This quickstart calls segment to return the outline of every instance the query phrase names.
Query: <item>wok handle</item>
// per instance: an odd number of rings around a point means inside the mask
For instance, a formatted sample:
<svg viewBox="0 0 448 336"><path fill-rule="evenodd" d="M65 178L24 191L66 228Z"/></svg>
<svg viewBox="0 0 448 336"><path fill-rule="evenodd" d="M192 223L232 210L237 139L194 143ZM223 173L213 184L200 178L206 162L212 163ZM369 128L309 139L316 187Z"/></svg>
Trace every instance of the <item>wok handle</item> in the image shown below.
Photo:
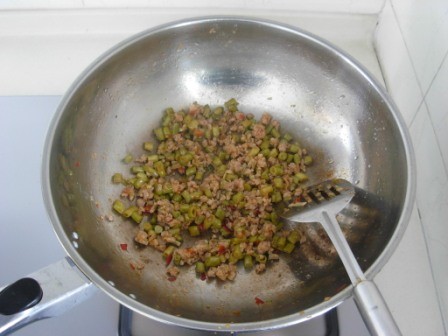
<svg viewBox="0 0 448 336"><path fill-rule="evenodd" d="M399 336L401 333L384 299L374 282L366 280L367 281L362 281L355 286L354 291L354 296L355 302L371 335L380 336Z"/></svg>
<svg viewBox="0 0 448 336"><path fill-rule="evenodd" d="M7 335L19 329L28 324L41 319L57 316L70 309L93 295L97 290L90 280L85 277L74 264L70 258L65 259L50 265L6 287L0 288L0 336Z"/></svg>

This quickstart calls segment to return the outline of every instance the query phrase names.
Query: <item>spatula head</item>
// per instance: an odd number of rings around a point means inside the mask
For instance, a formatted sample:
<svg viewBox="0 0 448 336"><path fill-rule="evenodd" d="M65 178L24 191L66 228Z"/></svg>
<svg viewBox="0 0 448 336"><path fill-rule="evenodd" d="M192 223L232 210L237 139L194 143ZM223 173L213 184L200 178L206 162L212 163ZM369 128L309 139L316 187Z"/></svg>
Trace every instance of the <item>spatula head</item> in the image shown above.
<svg viewBox="0 0 448 336"><path fill-rule="evenodd" d="M289 206L290 209L281 216L291 222L318 222L323 210L330 214L335 215L348 205L355 194L355 188L351 183L343 179L331 179L309 187L302 193L302 202L297 202Z"/></svg>

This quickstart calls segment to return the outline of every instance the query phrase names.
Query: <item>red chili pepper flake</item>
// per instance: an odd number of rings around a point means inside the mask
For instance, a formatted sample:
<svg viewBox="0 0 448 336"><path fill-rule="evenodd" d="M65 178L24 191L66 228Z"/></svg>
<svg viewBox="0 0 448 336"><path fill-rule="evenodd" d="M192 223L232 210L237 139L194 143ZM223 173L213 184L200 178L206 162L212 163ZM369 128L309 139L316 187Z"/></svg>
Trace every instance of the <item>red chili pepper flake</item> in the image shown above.
<svg viewBox="0 0 448 336"><path fill-rule="evenodd" d="M219 255L223 255L226 251L226 249L223 245L219 245L218 249L218 253Z"/></svg>
<svg viewBox="0 0 448 336"><path fill-rule="evenodd" d="M128 245L126 243L122 243L121 245L120 243L120 247L122 251L127 251L127 249Z"/></svg>
<svg viewBox="0 0 448 336"><path fill-rule="evenodd" d="M75 167L79 167L80 166L80 162L78 161L77 160L74 164Z"/></svg>
<svg viewBox="0 0 448 336"><path fill-rule="evenodd" d="M242 113L236 113L235 117L236 117L237 120L241 121L245 119L245 115Z"/></svg>
<svg viewBox="0 0 448 336"><path fill-rule="evenodd" d="M170 276L166 279L168 279L168 281L172 282L176 280L177 278L174 276Z"/></svg>
<svg viewBox="0 0 448 336"><path fill-rule="evenodd" d="M255 297L255 302L258 306L259 305L266 303L261 299L257 297Z"/></svg>
<svg viewBox="0 0 448 336"><path fill-rule="evenodd" d="M203 223L199 224L198 223L198 227L201 232L204 232L205 231L205 227L204 227Z"/></svg>
<svg viewBox="0 0 448 336"><path fill-rule="evenodd" d="M166 259L166 266L168 266L171 262L173 258L173 254L171 254L167 256Z"/></svg>
<svg viewBox="0 0 448 336"><path fill-rule="evenodd" d="M152 207L151 205L147 205L143 208L142 213L147 213L147 214L151 213Z"/></svg>
<svg viewBox="0 0 448 336"><path fill-rule="evenodd" d="M130 266L132 270L135 270L135 267L133 263L130 263Z"/></svg>
<svg viewBox="0 0 448 336"><path fill-rule="evenodd" d="M196 129L193 131L193 135L196 137L200 137L204 136L204 131L199 129Z"/></svg>
<svg viewBox="0 0 448 336"><path fill-rule="evenodd" d="M186 167L180 167L177 169L180 174L184 174L186 169L184 168Z"/></svg>
<svg viewBox="0 0 448 336"><path fill-rule="evenodd" d="M206 273L201 273L200 278L203 282L204 281L207 279Z"/></svg>

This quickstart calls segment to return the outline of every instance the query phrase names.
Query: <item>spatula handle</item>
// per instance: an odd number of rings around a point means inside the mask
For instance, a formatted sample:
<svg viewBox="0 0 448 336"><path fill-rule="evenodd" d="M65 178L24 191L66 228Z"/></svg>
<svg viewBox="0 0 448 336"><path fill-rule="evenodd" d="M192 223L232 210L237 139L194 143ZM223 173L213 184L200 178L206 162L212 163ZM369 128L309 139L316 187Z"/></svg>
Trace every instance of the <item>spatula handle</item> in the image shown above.
<svg viewBox="0 0 448 336"><path fill-rule="evenodd" d="M394 320L392 315L387 306L387 305L377 287L372 281L367 280L358 263L334 215L330 215L325 211L321 211L322 220L321 222L330 238L338 253L354 286L354 291L355 301L366 325L371 334L375 336L397 336L401 335L400 331Z"/></svg>
<svg viewBox="0 0 448 336"><path fill-rule="evenodd" d="M384 299L374 282L367 280L357 284L354 289L354 294L355 302L371 335L378 336L399 336L401 333Z"/></svg>
<svg viewBox="0 0 448 336"><path fill-rule="evenodd" d="M351 281L354 285L361 281L366 280L365 276L356 259L334 215L329 213L323 210L321 214L322 218L321 223L324 227L338 254L342 262Z"/></svg>

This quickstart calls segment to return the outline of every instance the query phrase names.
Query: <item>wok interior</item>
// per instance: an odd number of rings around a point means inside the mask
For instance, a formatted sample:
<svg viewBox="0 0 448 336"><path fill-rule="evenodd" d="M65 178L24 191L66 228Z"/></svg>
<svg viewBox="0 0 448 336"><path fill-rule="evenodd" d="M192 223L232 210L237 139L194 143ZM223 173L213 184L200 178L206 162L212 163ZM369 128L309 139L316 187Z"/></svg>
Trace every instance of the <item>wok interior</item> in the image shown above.
<svg viewBox="0 0 448 336"><path fill-rule="evenodd" d="M240 20L213 20L180 25L138 37L117 49L88 72L70 95L66 96L52 142L50 168L51 192L59 222L54 224L64 245L71 255L83 260L91 269L83 269L88 274L92 271L110 283L101 287L112 286L146 306L176 316L207 322L249 322L272 319L311 309L326 300L334 305L341 299L329 299L350 284L340 263L334 262L319 266L308 262L300 250L271 265L264 274L247 273L240 267L236 280L228 283L201 281L195 275L194 268L182 268L180 277L174 282L167 281L165 265L160 253L150 248L141 249L132 242L137 226L116 216L111 223L103 217L112 214L111 203L119 195L121 188L111 183L111 175L116 172L128 173L129 168L119 161L128 153L143 153L141 144L152 137L152 130L159 122L165 107L184 108L193 102L215 105L234 97L240 102L240 111L253 113L258 117L265 111L269 112L314 156L315 164L309 171L311 184L334 176L347 179L367 191L337 218L350 232L349 239L364 270L368 269L380 256L397 227L403 208L408 178L402 136L390 108L375 88L350 62L331 49L302 34L264 24ZM132 270L131 264L144 264L143 270ZM121 251L120 243L128 243L128 251ZM264 305L255 304L255 297L263 298Z"/></svg>

